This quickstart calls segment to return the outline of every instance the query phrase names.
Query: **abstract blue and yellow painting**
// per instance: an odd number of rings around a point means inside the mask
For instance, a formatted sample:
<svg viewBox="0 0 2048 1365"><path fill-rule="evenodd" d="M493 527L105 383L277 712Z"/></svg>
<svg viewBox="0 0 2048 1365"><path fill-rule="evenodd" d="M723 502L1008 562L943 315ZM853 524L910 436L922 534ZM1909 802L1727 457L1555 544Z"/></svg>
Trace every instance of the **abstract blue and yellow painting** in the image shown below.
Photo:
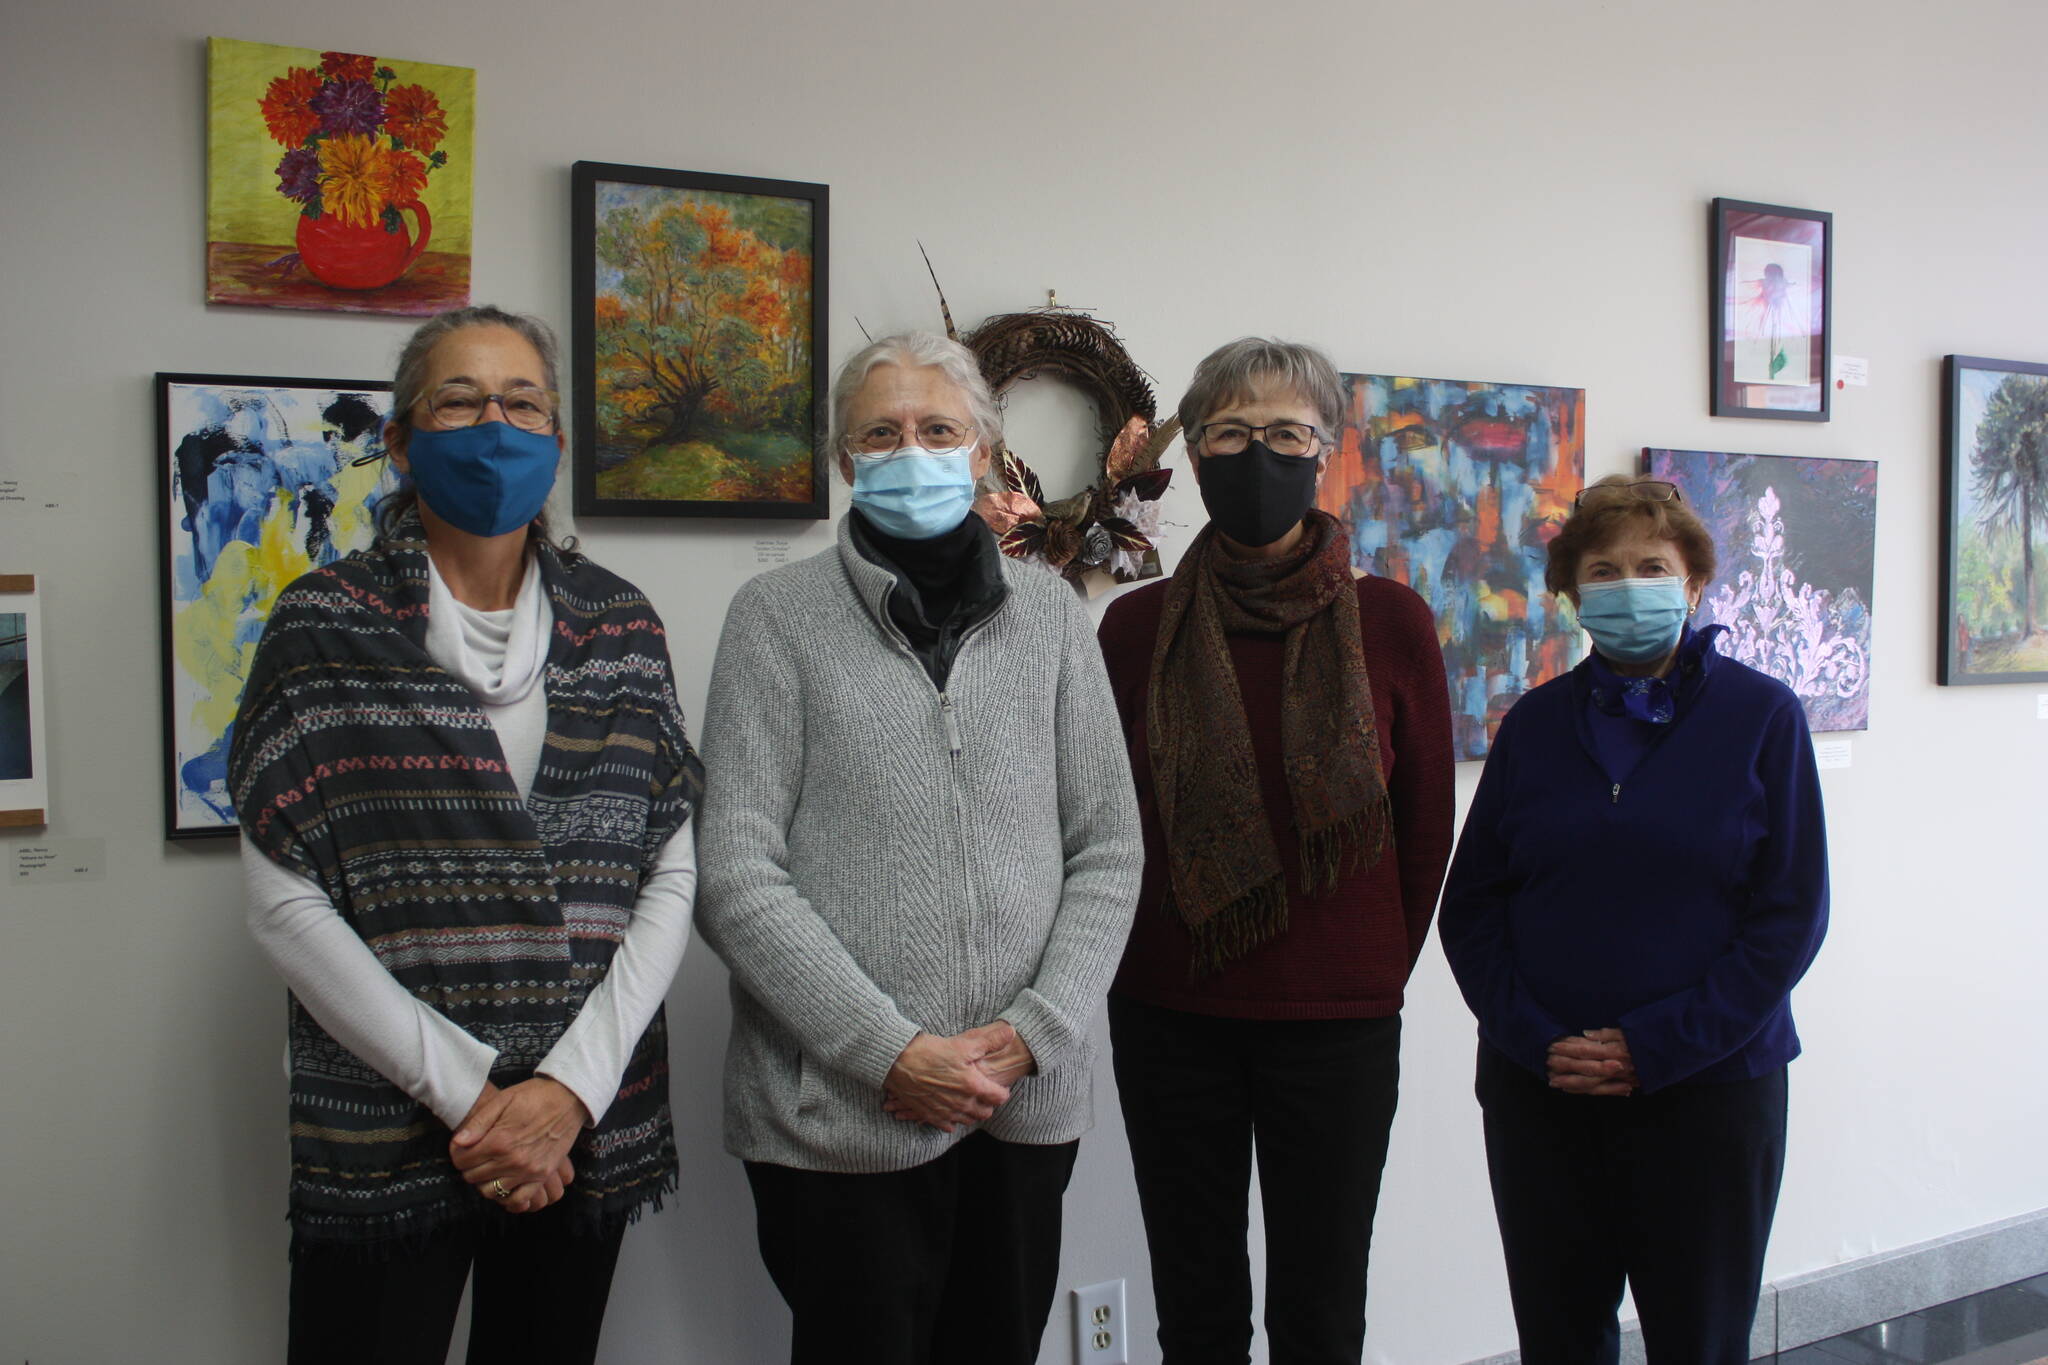
<svg viewBox="0 0 2048 1365"><path fill-rule="evenodd" d="M1319 505L1346 523L1354 566L1410 585L1429 603L1435 615L1451 696L1456 758L1483 759L1503 715L1522 694L1571 668L1584 654L1584 641L1568 602L1543 590L1547 550L1584 482L1585 398L1580 389L1348 373L1348 412L1319 493Z"/></svg>
<svg viewBox="0 0 2048 1365"><path fill-rule="evenodd" d="M1711 532L1719 564L1694 616L1695 625L1721 624L1729 628L1717 649L1784 682L1799 698L1814 732L1863 730L1868 727L1878 465L1874 461L1645 448L1642 472L1674 483Z"/></svg>
<svg viewBox="0 0 2048 1365"><path fill-rule="evenodd" d="M357 463L378 453L389 404L388 383L158 375L164 473L167 838L234 832L237 827L226 784L227 754L244 681L273 602L292 579L371 543L376 501L388 489L386 461Z"/></svg>

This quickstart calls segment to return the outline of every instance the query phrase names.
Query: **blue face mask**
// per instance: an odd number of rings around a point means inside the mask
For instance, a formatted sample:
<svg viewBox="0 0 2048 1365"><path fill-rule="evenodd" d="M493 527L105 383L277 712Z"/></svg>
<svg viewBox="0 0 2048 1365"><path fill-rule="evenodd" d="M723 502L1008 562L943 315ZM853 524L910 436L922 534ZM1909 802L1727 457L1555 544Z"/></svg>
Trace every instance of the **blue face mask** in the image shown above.
<svg viewBox="0 0 2048 1365"><path fill-rule="evenodd" d="M541 511L554 483L559 451L555 434L525 431L503 422L489 421L454 429L410 429L406 446L411 478L426 506L439 518L462 531L481 537L499 536L528 525Z"/></svg>
<svg viewBox="0 0 2048 1365"><path fill-rule="evenodd" d="M1689 612L1684 579L1674 576L1654 578L1631 578L1580 584L1577 589L1579 600L1577 618L1601 654L1608 659L1628 663L1647 663L1659 660L1676 648Z"/></svg>
<svg viewBox="0 0 2048 1365"><path fill-rule="evenodd" d="M955 529L969 512L975 496L975 479L971 464L972 446L941 452L908 447L878 458L854 459L852 503L883 533L903 539L926 540Z"/></svg>

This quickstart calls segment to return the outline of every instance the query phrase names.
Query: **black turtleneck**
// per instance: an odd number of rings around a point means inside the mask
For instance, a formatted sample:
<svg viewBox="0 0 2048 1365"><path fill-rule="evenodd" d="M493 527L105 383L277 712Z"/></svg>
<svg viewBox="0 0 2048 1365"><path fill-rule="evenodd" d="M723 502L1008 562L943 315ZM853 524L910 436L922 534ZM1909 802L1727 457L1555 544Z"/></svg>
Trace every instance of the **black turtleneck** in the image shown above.
<svg viewBox="0 0 2048 1365"><path fill-rule="evenodd" d="M923 664L936 687L944 688L962 635L993 613L1007 596L999 550L985 524L970 512L956 528L927 539L906 539L883 532L856 507L849 511L854 546L867 560L891 572L896 581L888 602L889 614Z"/></svg>

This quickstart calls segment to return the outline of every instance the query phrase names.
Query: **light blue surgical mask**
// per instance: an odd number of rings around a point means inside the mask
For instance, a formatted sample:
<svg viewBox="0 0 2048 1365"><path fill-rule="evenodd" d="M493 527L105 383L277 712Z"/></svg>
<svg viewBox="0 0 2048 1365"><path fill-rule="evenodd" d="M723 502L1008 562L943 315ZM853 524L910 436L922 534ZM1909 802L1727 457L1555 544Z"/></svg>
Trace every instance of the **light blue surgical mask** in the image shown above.
<svg viewBox="0 0 2048 1365"><path fill-rule="evenodd" d="M503 422L488 421L454 429L412 428L405 445L410 476L424 504L444 522L481 538L501 535L528 525L542 510L553 486L560 451L555 434L526 431Z"/></svg>
<svg viewBox="0 0 2048 1365"><path fill-rule="evenodd" d="M1620 662L1647 663L1661 659L1677 647L1689 609L1683 578L1671 576L1652 578L1630 578L1578 584L1578 620L1604 658Z"/></svg>
<svg viewBox="0 0 2048 1365"><path fill-rule="evenodd" d="M852 502L883 533L903 539L920 540L933 538L958 527L974 503L975 479L971 463L972 445L949 451L934 451L909 446L881 456L855 457Z"/></svg>

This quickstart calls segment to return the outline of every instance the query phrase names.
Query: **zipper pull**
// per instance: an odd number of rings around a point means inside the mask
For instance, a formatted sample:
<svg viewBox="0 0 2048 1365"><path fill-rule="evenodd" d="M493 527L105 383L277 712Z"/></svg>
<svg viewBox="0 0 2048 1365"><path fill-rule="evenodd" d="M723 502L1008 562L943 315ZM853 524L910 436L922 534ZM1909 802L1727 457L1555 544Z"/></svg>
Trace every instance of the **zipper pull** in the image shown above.
<svg viewBox="0 0 2048 1365"><path fill-rule="evenodd" d="M1612 785L1611 792L1611 804L1618 804L1620 790L1622 785L1617 782Z"/></svg>
<svg viewBox="0 0 2048 1365"><path fill-rule="evenodd" d="M953 706L947 693L941 692L939 697L944 728L951 755L956 758L960 756L962 749L962 742Z"/></svg>

